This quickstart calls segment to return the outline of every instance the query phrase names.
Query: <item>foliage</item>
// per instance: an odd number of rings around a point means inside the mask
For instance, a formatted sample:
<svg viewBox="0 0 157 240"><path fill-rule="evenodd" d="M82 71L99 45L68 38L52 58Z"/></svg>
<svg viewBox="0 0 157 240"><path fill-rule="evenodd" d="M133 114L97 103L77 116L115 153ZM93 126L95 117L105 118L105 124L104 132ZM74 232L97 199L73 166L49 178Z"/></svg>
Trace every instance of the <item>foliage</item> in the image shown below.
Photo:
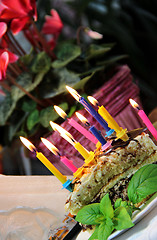
<svg viewBox="0 0 157 240"><path fill-rule="evenodd" d="M83 224L90 225L96 225L95 231L89 239L91 240L93 239L106 240L113 231L114 229L119 230L125 229L134 226L131 220L132 212L138 208L133 205L141 201L146 197L151 194L157 192L157 165L150 164L143 167L136 172L129 183L128 188L128 192L129 202L123 201L119 197L114 204L114 208L112 205L108 193L103 197L100 203L95 203L84 206L77 214L75 219Z"/></svg>

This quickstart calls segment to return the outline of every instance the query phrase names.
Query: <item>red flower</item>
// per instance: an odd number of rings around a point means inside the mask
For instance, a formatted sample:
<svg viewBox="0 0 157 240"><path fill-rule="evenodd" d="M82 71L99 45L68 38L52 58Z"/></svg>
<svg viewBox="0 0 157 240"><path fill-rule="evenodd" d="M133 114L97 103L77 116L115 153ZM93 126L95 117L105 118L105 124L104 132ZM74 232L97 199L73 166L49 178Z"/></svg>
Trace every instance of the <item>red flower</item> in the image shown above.
<svg viewBox="0 0 157 240"><path fill-rule="evenodd" d="M0 50L0 80L4 79L6 75L6 71L9 63L13 63L13 62L17 61L18 57L18 56L7 50L1 49Z"/></svg>
<svg viewBox="0 0 157 240"><path fill-rule="evenodd" d="M8 67L9 61L9 54L7 52L3 52L0 56L0 80L4 79L6 75L7 65Z"/></svg>
<svg viewBox="0 0 157 240"><path fill-rule="evenodd" d="M1 2L3 5L2 9L0 11L1 12L0 15L1 20L8 22L11 21L11 23L10 27L13 33L15 34L22 30L32 17L36 20L37 18L37 13L35 0L1 0Z"/></svg>
<svg viewBox="0 0 157 240"><path fill-rule="evenodd" d="M50 34L57 35L57 37L60 33L63 27L63 24L56 10L52 9L51 12L51 16L46 16L45 18L46 20L43 26L42 31L45 34Z"/></svg>
<svg viewBox="0 0 157 240"><path fill-rule="evenodd" d="M0 38L6 33L7 29L7 24L4 22L0 22Z"/></svg>

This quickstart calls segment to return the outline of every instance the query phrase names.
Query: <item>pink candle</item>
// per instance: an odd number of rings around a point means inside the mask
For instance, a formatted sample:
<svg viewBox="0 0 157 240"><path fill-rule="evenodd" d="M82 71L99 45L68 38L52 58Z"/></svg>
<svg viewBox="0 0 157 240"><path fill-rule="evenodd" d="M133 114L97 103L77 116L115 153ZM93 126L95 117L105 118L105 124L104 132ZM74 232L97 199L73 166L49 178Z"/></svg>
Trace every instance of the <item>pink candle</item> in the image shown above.
<svg viewBox="0 0 157 240"><path fill-rule="evenodd" d="M98 141L97 138L88 131L78 123L72 118L68 119L67 119L69 124L72 126L81 133L87 138L95 144L97 144Z"/></svg>
<svg viewBox="0 0 157 240"><path fill-rule="evenodd" d="M77 167L73 165L73 164L72 160L67 159L65 156L61 156L60 159L73 173L77 171Z"/></svg>
<svg viewBox="0 0 157 240"><path fill-rule="evenodd" d="M145 125L146 125L148 129L152 134L157 141L157 131L147 116L143 110L139 110L138 113L138 114L143 121Z"/></svg>
<svg viewBox="0 0 157 240"><path fill-rule="evenodd" d="M93 135L87 130L78 123L72 118L68 118L66 113L59 107L55 105L54 108L56 111L62 118L67 119L68 123L81 133L83 134L81 135L85 135L84 136L95 144L97 144L98 141L96 137Z"/></svg>
<svg viewBox="0 0 157 240"><path fill-rule="evenodd" d="M138 110L138 114L144 123L147 127L148 129L152 134L157 141L157 131L147 116L144 111L139 109L139 106L134 100L130 99L130 102L132 106Z"/></svg>
<svg viewBox="0 0 157 240"><path fill-rule="evenodd" d="M77 168L73 165L72 161L65 157L66 156L61 156L58 149L48 140L44 138L41 138L41 140L46 147L54 154L59 156L61 161L74 173L76 170L77 172Z"/></svg>

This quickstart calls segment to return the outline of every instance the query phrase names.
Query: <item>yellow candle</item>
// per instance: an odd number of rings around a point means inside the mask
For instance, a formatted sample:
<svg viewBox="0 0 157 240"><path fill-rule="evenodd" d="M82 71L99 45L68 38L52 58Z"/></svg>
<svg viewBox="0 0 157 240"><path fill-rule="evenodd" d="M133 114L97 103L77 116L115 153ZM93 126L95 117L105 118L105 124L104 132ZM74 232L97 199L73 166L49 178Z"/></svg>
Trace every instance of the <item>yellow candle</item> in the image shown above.
<svg viewBox="0 0 157 240"><path fill-rule="evenodd" d="M60 182L64 184L67 180L67 177L61 174L49 160L40 152L36 152L36 156L49 170L57 177Z"/></svg>
<svg viewBox="0 0 157 240"><path fill-rule="evenodd" d="M78 142L75 142L74 145L75 149L77 149L80 154L85 158L83 159L87 159L90 155L88 151Z"/></svg>
<svg viewBox="0 0 157 240"><path fill-rule="evenodd" d="M105 108L104 106L100 106L102 107L98 107L98 112L105 120L108 124L108 125L110 128L115 130L117 138L121 138L123 141L127 141L129 139L126 133L127 129L124 129L118 125L118 124L109 113Z"/></svg>
<svg viewBox="0 0 157 240"><path fill-rule="evenodd" d="M89 166L89 164L93 164L94 160L94 156L95 156L94 152L90 151L88 155L89 155L88 158L85 159L85 162L82 167L78 168L76 172L74 173L73 174L74 178L80 178L83 174L84 168L85 166Z"/></svg>

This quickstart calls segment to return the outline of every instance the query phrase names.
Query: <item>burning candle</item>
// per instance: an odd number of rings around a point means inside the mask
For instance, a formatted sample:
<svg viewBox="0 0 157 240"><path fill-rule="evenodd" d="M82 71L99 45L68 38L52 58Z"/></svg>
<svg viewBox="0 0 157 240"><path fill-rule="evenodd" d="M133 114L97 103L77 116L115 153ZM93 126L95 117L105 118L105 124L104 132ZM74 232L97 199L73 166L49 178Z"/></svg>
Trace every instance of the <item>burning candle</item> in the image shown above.
<svg viewBox="0 0 157 240"><path fill-rule="evenodd" d="M54 108L59 115L64 119L67 119L68 123L81 133L87 138L95 144L97 144L98 140L89 132L78 123L72 118L68 118L66 113L59 107L58 106L54 106Z"/></svg>
<svg viewBox="0 0 157 240"><path fill-rule="evenodd" d="M80 121L84 123L85 125L89 127L89 129L92 133L99 141L102 145L106 144L107 141L105 140L101 134L101 132L96 129L95 126L90 126L90 124L86 118L81 114L77 112L75 113L77 117L78 117Z"/></svg>
<svg viewBox="0 0 157 240"><path fill-rule="evenodd" d="M60 136L61 136L66 140L77 149L79 153L83 156L84 159L87 159L89 157L89 153L88 150L87 150L78 142L76 142L76 141L70 133L65 130L65 129L61 127L57 124L51 121L50 120L50 124L53 129L58 132L59 132Z"/></svg>
<svg viewBox="0 0 157 240"><path fill-rule="evenodd" d="M96 129L95 126L90 126L89 122L88 121L84 116L77 112L76 111L76 115L80 120L82 122L86 125L89 126L89 129L92 133L99 141L102 145L103 150L104 150L110 146L111 146L111 142L107 142L103 137L101 134L101 132Z"/></svg>
<svg viewBox="0 0 157 240"><path fill-rule="evenodd" d="M129 99L130 103L133 107L134 108L137 110L138 110L138 114L144 123L147 127L148 129L152 134L157 141L157 131L147 116L144 111L140 109L139 105L132 99Z"/></svg>
<svg viewBox="0 0 157 240"><path fill-rule="evenodd" d="M126 133L127 131L127 129L124 129L118 125L118 124L110 114L105 108L104 106L99 106L99 104L97 100L93 97L92 96L88 96L88 99L93 105L98 107L98 112L105 120L108 124L109 127L115 130L117 138L119 138L123 140L123 141L127 141L129 139Z"/></svg>
<svg viewBox="0 0 157 240"><path fill-rule="evenodd" d="M93 107L84 99L86 98L81 97L78 93L77 91L72 88L68 86L66 86L67 89L76 100L82 104L85 108L99 123L106 131L106 135L109 136L114 132L114 130L109 128L107 122L101 117L99 113L97 113Z"/></svg>
<svg viewBox="0 0 157 240"><path fill-rule="evenodd" d="M36 157L51 171L49 172L52 172L58 179L63 185L64 188L66 184L66 188L70 191L72 191L71 187L70 185L71 181L67 180L67 177L61 174L54 166L41 152L37 152L36 148L30 141L23 137L20 137L20 139L25 146L31 151L36 153Z"/></svg>
<svg viewBox="0 0 157 240"><path fill-rule="evenodd" d="M61 156L58 149L48 140L44 138L41 138L41 140L46 147L54 154L59 156L61 161L70 169L73 173L77 171L77 167L73 165L72 161L65 157L66 156Z"/></svg>

